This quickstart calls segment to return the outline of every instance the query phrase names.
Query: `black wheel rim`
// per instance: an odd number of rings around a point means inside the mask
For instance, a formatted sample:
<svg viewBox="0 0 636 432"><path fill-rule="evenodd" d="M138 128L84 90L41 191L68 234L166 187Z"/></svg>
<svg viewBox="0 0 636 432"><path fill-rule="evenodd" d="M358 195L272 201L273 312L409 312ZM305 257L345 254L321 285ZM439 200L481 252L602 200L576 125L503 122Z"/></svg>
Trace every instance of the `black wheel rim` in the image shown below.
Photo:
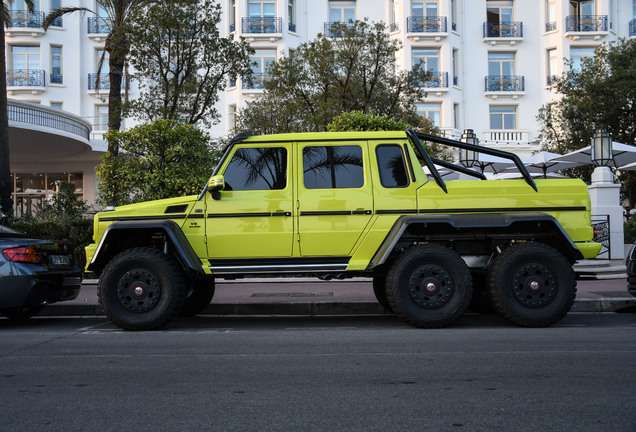
<svg viewBox="0 0 636 432"><path fill-rule="evenodd" d="M429 309L436 309L441 307L448 303L452 298L455 290L455 286L451 275L441 266L432 264L419 267L409 278L409 293L413 301L421 307Z"/></svg>
<svg viewBox="0 0 636 432"><path fill-rule="evenodd" d="M159 282L153 273L143 269L134 269L127 272L121 277L117 286L117 293L119 301L123 307L131 311L141 313L146 312L154 308L160 300L161 294L161 287Z"/></svg>
<svg viewBox="0 0 636 432"><path fill-rule="evenodd" d="M545 265L537 263L531 263L522 266L515 272L513 280L513 292L516 299L523 305L536 308L545 306L553 301L557 293L558 285L556 277L552 271Z"/></svg>

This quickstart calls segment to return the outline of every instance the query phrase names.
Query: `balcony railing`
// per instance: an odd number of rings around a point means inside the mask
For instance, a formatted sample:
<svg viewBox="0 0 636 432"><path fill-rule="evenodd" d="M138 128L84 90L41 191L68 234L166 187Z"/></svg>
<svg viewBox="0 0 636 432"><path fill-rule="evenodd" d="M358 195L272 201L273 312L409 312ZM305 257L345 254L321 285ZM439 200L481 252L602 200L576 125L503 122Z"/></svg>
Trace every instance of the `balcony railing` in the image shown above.
<svg viewBox="0 0 636 432"><path fill-rule="evenodd" d="M288 31L292 32L296 32L296 24L294 23L289 23L288 26Z"/></svg>
<svg viewBox="0 0 636 432"><path fill-rule="evenodd" d="M45 13L37 11L31 12L23 10L18 10L14 11L9 11L9 27L18 28L42 28L42 22L44 21Z"/></svg>
<svg viewBox="0 0 636 432"><path fill-rule="evenodd" d="M67 113L55 112L51 112L50 108L39 106L30 106L30 104L21 101L11 100L8 103L7 110L9 121L23 123L56 129L74 134L88 142L90 134L90 128L86 122Z"/></svg>
<svg viewBox="0 0 636 432"><path fill-rule="evenodd" d="M389 25L389 32L394 32L399 30L399 27L397 23L392 23L390 24Z"/></svg>
<svg viewBox="0 0 636 432"><path fill-rule="evenodd" d="M431 78L423 82L421 82L419 87L426 88L448 88L448 72L433 72Z"/></svg>
<svg viewBox="0 0 636 432"><path fill-rule="evenodd" d="M545 25L546 32L548 32L556 30L557 27L557 23L555 22L547 22Z"/></svg>
<svg viewBox="0 0 636 432"><path fill-rule="evenodd" d="M266 82L268 82L271 77L267 74L252 74L251 78L251 82L245 78L242 83L242 89L264 89Z"/></svg>
<svg viewBox="0 0 636 432"><path fill-rule="evenodd" d="M411 16L407 18L407 33L447 33L447 17L443 16L433 17L427 17Z"/></svg>
<svg viewBox="0 0 636 432"><path fill-rule="evenodd" d="M355 25L352 23L330 22L324 22L324 35L327 37L338 37L343 36L343 28L352 27Z"/></svg>
<svg viewBox="0 0 636 432"><path fill-rule="evenodd" d="M49 79L50 83L54 83L59 84L63 83L63 75L58 73L55 74L51 73Z"/></svg>
<svg viewBox="0 0 636 432"><path fill-rule="evenodd" d="M282 33L282 18L278 17L247 17L242 19L242 33L263 34L278 33Z"/></svg>
<svg viewBox="0 0 636 432"><path fill-rule="evenodd" d="M7 71L6 80L7 78L7 87L45 87L45 70L34 70L14 69Z"/></svg>
<svg viewBox="0 0 636 432"><path fill-rule="evenodd" d="M556 84L559 79L559 76L555 75L548 75L547 78L547 85L551 86L552 85Z"/></svg>
<svg viewBox="0 0 636 432"><path fill-rule="evenodd" d="M485 91L490 92L520 92L525 91L525 76L485 76Z"/></svg>
<svg viewBox="0 0 636 432"><path fill-rule="evenodd" d="M629 23L629 36L636 36L636 20L631 20Z"/></svg>
<svg viewBox="0 0 636 432"><path fill-rule="evenodd" d="M97 17L88 17L88 34L108 34L111 29L111 20L107 18Z"/></svg>
<svg viewBox="0 0 636 432"><path fill-rule="evenodd" d="M603 32L608 31L608 19L607 15L587 15L583 16L566 16L566 32Z"/></svg>
<svg viewBox="0 0 636 432"><path fill-rule="evenodd" d="M110 74L108 73L96 74L98 73L88 73L88 90L110 90ZM126 85L125 77L122 78L121 89L124 90ZM99 88L97 88L97 78L99 74Z"/></svg>
<svg viewBox="0 0 636 432"><path fill-rule="evenodd" d="M523 37L523 22L483 22L483 38L519 38Z"/></svg>

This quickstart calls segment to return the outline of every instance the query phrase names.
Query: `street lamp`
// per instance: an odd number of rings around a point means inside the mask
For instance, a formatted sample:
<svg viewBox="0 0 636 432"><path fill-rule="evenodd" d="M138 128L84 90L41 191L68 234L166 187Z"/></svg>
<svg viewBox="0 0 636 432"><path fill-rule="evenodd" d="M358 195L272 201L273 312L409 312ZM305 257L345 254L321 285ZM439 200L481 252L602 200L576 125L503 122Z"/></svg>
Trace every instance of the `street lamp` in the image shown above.
<svg viewBox="0 0 636 432"><path fill-rule="evenodd" d="M606 129L597 129L592 140L591 151L591 157L592 161L595 166L610 166L613 161L613 154L612 141L610 136Z"/></svg>
<svg viewBox="0 0 636 432"><path fill-rule="evenodd" d="M471 168L478 163L478 152L472 150L464 149L460 149L459 154L460 163L467 168ZM472 129L465 129L460 139L462 142L473 145L478 146L479 144L479 140Z"/></svg>

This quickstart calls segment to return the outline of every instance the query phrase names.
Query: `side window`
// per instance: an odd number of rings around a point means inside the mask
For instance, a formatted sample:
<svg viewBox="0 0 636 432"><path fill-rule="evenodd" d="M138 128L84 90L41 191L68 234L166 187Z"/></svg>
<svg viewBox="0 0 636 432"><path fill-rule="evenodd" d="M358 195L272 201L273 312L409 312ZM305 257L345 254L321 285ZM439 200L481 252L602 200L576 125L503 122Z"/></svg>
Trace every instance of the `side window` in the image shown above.
<svg viewBox="0 0 636 432"><path fill-rule="evenodd" d="M409 180L401 147L398 145L381 145L376 148L376 154L381 184L386 188L394 188L405 187L409 185Z"/></svg>
<svg viewBox="0 0 636 432"><path fill-rule="evenodd" d="M356 188L361 188L364 184L363 159L361 147L353 145L347 146L308 146L303 149L303 168L304 184L305 188L311 189Z"/></svg>
<svg viewBox="0 0 636 432"><path fill-rule="evenodd" d="M226 185L225 190L232 190L236 191L249 190L277 190L284 189L287 184L287 151L285 148L273 147L265 148L241 148L236 151L223 175Z"/></svg>

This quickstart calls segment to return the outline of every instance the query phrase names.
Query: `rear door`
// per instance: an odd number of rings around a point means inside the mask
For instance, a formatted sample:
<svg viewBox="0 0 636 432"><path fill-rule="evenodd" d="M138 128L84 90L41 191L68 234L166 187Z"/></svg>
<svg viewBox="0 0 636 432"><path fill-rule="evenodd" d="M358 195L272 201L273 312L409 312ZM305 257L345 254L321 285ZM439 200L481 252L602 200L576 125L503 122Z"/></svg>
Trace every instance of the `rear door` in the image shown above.
<svg viewBox="0 0 636 432"><path fill-rule="evenodd" d="M301 256L348 256L373 215L373 190L368 159L368 146L366 141L345 141L341 142L298 142L298 154L296 158L298 168L298 224L300 251Z"/></svg>

